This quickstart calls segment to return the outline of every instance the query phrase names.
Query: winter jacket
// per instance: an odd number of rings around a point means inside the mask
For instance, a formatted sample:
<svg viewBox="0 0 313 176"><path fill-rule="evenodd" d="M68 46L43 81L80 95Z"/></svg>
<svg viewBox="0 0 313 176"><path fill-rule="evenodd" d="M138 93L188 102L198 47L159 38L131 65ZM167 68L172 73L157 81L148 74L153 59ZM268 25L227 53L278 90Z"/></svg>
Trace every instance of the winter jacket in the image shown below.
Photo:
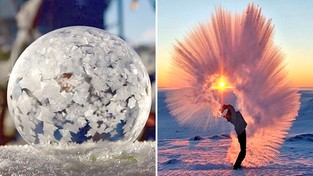
<svg viewBox="0 0 313 176"><path fill-rule="evenodd" d="M235 128L235 130L237 134L237 136L241 134L245 129L247 125L247 124L243 117L239 111L235 111L234 107L232 105L228 105L227 109L230 110L231 114L231 117L229 122L233 124Z"/></svg>

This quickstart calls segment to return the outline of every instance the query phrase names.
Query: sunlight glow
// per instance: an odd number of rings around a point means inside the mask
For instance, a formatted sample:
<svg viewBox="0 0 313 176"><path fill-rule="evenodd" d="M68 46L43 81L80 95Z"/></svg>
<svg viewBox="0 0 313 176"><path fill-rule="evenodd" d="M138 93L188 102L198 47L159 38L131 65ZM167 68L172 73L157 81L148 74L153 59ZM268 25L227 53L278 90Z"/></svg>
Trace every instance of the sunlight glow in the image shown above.
<svg viewBox="0 0 313 176"><path fill-rule="evenodd" d="M232 86L227 84L227 82L224 76L223 76L219 78L217 82L212 85L211 88L213 90L220 90L222 91L226 89L230 89L234 87Z"/></svg>
<svg viewBox="0 0 313 176"><path fill-rule="evenodd" d="M222 89L223 88L225 87L225 82L220 82L219 85Z"/></svg>

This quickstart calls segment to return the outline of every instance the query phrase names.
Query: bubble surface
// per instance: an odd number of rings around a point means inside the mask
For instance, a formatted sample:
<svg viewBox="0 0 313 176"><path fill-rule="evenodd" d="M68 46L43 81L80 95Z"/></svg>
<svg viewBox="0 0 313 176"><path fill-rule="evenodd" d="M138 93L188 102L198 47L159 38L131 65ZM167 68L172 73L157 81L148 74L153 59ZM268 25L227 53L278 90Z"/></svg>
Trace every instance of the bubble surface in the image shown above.
<svg viewBox="0 0 313 176"><path fill-rule="evenodd" d="M24 51L15 64L9 79L7 95L9 110L13 118L17 129L23 138L30 144L57 143L75 143L79 144L88 142L109 141L134 141L139 135L147 120L151 104L151 87L148 74L141 60L135 51L124 41L116 36L96 28L79 26L62 28L48 33L36 40Z"/></svg>

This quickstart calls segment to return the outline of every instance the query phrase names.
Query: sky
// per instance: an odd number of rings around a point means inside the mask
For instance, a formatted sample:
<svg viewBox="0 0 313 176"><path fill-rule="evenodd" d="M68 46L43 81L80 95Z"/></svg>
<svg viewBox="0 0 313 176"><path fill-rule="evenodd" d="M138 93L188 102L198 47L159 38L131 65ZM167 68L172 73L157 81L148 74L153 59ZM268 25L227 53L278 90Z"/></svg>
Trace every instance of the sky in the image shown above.
<svg viewBox="0 0 313 176"><path fill-rule="evenodd" d="M158 0L157 7L158 11L157 22L157 41L158 87L165 87L170 84L167 79L171 61L171 55L173 52L173 44L178 40L182 40L191 29L200 22L204 22L210 20L215 8L220 5L225 9L234 13L242 13L246 8L248 4L252 2L262 8L262 14L268 19L272 19L272 24L274 24L274 44L281 48L285 55L285 61L291 82L294 87L313 87L313 9L313 1L299 1L287 0L265 1L250 1L228 0L170 0Z"/></svg>
<svg viewBox="0 0 313 176"><path fill-rule="evenodd" d="M124 14L124 30L125 40L129 43L133 45L150 44L154 44L156 40L155 39L155 11L151 3L151 0L138 0L138 8L134 10L131 7L131 0L122 0L123 4ZM118 20L117 15L118 14L117 9L117 0L112 0L106 16L107 23L110 27L106 30L114 34L118 34L118 29L117 24Z"/></svg>

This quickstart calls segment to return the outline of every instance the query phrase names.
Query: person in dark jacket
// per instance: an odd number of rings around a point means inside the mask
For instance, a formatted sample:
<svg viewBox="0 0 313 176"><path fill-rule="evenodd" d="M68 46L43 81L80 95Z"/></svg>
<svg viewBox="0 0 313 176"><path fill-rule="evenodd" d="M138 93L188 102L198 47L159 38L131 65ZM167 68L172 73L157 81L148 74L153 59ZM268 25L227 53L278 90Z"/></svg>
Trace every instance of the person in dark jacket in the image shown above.
<svg viewBox="0 0 313 176"><path fill-rule="evenodd" d="M240 145L240 149L241 149L236 161L233 167L233 169L237 170L237 169L241 168L241 164L244 159L246 155L246 132L245 127L246 129L247 124L240 112L235 110L233 106L229 104L228 105L224 104L222 107L221 111L226 115L223 115L223 116L226 120L234 125L235 129L238 139Z"/></svg>

